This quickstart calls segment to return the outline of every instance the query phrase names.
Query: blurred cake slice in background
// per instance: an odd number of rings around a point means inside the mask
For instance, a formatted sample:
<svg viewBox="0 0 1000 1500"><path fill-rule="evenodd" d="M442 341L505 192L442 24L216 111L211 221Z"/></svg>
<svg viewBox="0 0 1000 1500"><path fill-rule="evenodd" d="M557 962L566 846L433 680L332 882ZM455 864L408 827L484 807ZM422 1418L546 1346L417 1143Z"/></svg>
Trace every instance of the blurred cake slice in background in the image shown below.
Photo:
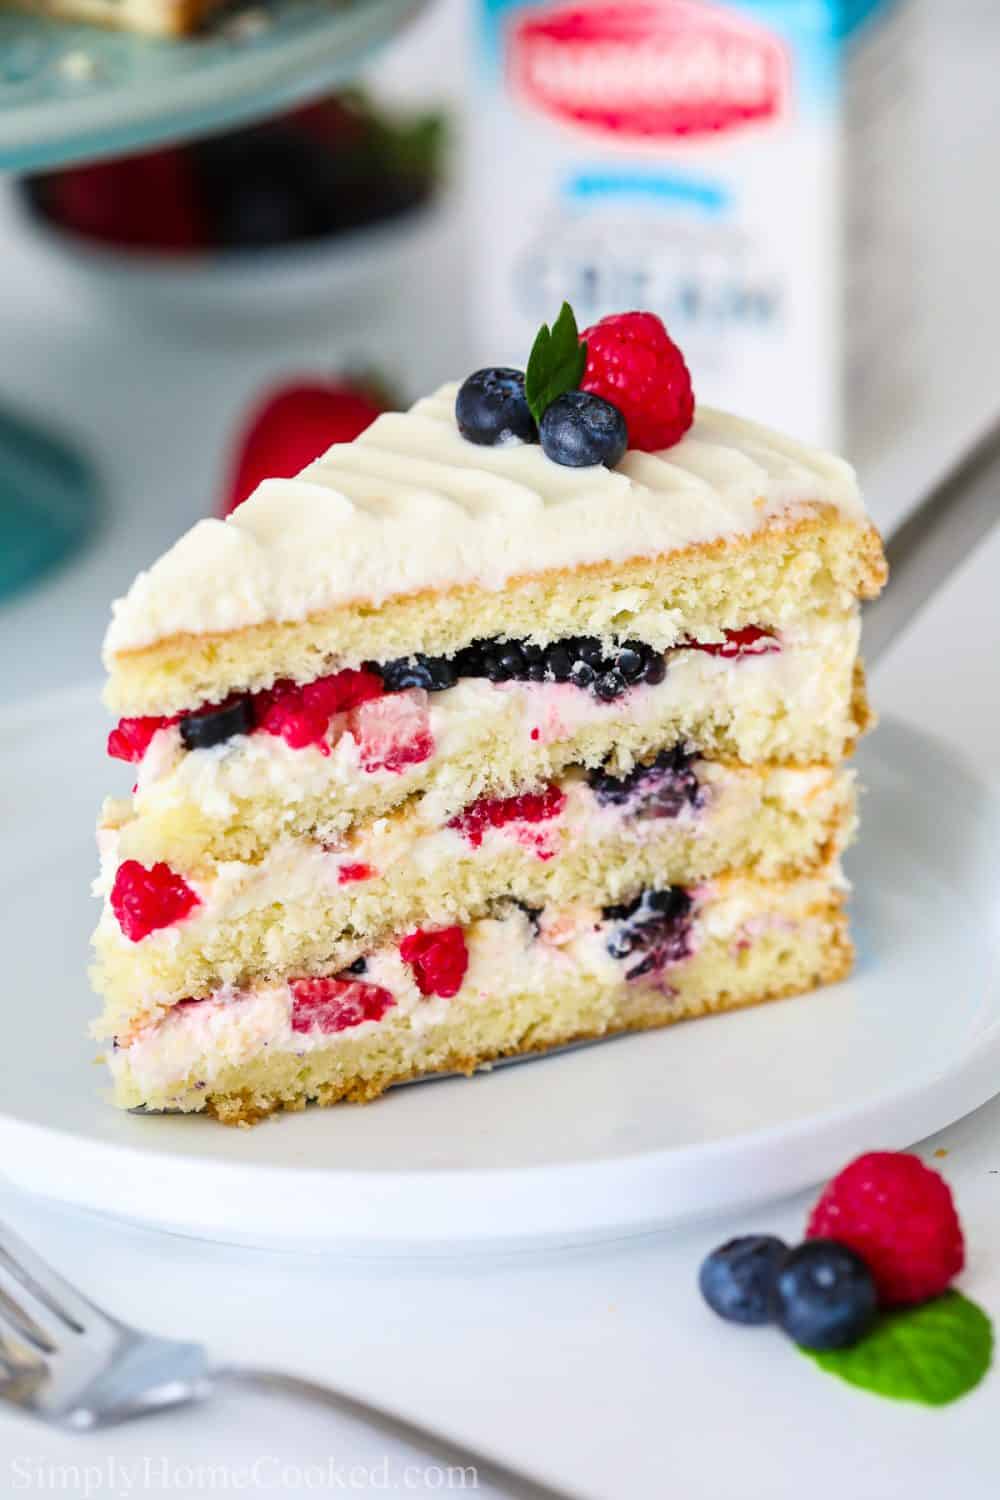
<svg viewBox="0 0 1000 1500"><path fill-rule="evenodd" d="M567 308L538 338L526 371L483 370L336 445L293 480L268 479L226 520L201 521L118 601L106 642L107 702L120 717L108 751L134 765L134 790L103 808L95 978L119 1105L206 1111L229 1123L251 1123L278 1109L371 1098L400 1080L778 998L843 977L851 965L840 857L856 826L853 774L842 763L870 721L859 659L859 600L875 596L886 576L882 550L847 464L736 417L694 407L686 366L657 318L639 313L604 320L580 338Z"/></svg>
<svg viewBox="0 0 1000 1500"><path fill-rule="evenodd" d="M14 8L66 20L87 22L161 37L179 37L197 31L213 13L220 10L225 0L4 0Z"/></svg>

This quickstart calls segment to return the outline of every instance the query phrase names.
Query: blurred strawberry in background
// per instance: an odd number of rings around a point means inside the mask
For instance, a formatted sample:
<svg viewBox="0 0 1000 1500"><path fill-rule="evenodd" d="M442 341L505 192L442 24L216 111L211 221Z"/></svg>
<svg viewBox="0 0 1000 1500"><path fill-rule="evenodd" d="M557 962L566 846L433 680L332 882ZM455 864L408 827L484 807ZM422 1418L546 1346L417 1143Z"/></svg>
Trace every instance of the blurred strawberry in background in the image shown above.
<svg viewBox="0 0 1000 1500"><path fill-rule="evenodd" d="M365 381L303 379L271 390L253 406L237 442L221 506L221 515L227 515L240 505L265 478L293 477L335 443L351 441L393 404L384 391Z"/></svg>
<svg viewBox="0 0 1000 1500"><path fill-rule="evenodd" d="M442 174L446 127L439 113L397 115L378 107L360 90L346 91L260 124L218 134L185 145L27 177L18 186L31 212L71 236L110 245L174 256L223 250L245 252L327 238L392 221L418 209L434 196Z"/></svg>
<svg viewBox="0 0 1000 1500"><path fill-rule="evenodd" d="M158 151L76 167L42 177L45 215L82 236L131 248L155 247L166 253L191 253L205 246L207 227L186 151L176 147Z"/></svg>

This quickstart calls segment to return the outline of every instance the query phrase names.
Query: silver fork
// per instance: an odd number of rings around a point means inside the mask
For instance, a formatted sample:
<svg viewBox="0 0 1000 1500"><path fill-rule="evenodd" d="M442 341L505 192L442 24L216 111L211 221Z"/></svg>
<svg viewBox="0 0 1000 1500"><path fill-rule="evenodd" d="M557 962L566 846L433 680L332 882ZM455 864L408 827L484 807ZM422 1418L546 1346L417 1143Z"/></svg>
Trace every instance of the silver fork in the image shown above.
<svg viewBox="0 0 1000 1500"><path fill-rule="evenodd" d="M0 1399L48 1424L77 1431L95 1430L155 1411L206 1399L222 1386L253 1387L305 1399L354 1419L384 1437L415 1447L442 1463L476 1471L477 1481L524 1500L570 1500L569 1496L455 1442L355 1398L307 1380L280 1372L231 1366L212 1366L202 1345L154 1337L121 1322L84 1297L6 1226L0 1224Z"/></svg>

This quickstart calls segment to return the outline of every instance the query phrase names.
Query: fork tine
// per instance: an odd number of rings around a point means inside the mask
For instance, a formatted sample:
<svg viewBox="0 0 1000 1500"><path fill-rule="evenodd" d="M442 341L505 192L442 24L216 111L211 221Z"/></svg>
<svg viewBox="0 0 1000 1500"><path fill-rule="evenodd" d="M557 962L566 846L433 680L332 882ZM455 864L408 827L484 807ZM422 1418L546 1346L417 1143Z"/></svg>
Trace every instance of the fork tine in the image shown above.
<svg viewBox="0 0 1000 1500"><path fill-rule="evenodd" d="M3 1398L16 1404L25 1405L33 1398L49 1378L45 1361L32 1349L26 1348L15 1339L5 1336L0 1325L0 1394Z"/></svg>
<svg viewBox="0 0 1000 1500"><path fill-rule="evenodd" d="M0 1294L5 1294L4 1300L19 1306L23 1315L26 1300L28 1315L56 1344L69 1333L82 1334L97 1323L118 1328L117 1322L85 1298L4 1224L0 1224Z"/></svg>
<svg viewBox="0 0 1000 1500"><path fill-rule="evenodd" d="M0 1286L0 1336L5 1326L27 1341L43 1354L50 1355L56 1351L56 1346L46 1332L26 1310Z"/></svg>

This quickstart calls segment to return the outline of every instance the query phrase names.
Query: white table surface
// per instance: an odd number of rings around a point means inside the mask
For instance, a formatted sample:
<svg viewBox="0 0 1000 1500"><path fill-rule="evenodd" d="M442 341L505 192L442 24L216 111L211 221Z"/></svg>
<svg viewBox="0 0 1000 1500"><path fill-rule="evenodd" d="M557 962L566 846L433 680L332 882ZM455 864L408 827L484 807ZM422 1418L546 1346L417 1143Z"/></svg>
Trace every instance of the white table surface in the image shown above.
<svg viewBox="0 0 1000 1500"><path fill-rule="evenodd" d="M689 1500L841 1500L919 1500L946 1490L967 1500L994 1500L1000 1486L1000 1374L959 1405L937 1412L880 1402L819 1374L776 1335L728 1329L701 1306L693 1282L702 1253L733 1232L764 1227L794 1238L801 1230L809 1199L783 1203L752 1217L637 1241L504 1258L400 1263L268 1254L193 1242L75 1215L0 1190L0 1213L98 1301L157 1332L203 1338L217 1357L277 1365L340 1385L519 1465L579 1496L634 1500L670 1495ZM226 436L247 397L271 373L328 365L361 346L359 330L317 330L307 339L229 344L124 328L38 263L3 218L4 253L0 300L0 393L78 433L100 456L110 505L103 539L47 584L0 611L0 681L7 698L93 675L109 598L190 520L205 512L219 479ZM925 275L937 293L925 334L925 395L909 444L863 465L879 520L892 523L916 489L1000 407L1000 302L993 285L1000 235L997 207L983 201L997 151L992 59L971 47L983 0L956 1L948 28L929 11L928 76L935 80L919 162L928 182ZM104 1436L66 1438L0 1413L0 1494L143 1495L222 1493L343 1494L354 1462L375 1467L371 1479L355 1473L354 1493L385 1488L385 1458L398 1493L441 1493L440 1474L356 1430L276 1401L257 1399L157 1418ZM879 705L975 751L999 784L1000 530L963 567L878 670L874 686ZM955 1187L971 1251L963 1286L1000 1320L1000 1099L920 1149L947 1151L939 1163ZM433 274L419 276L423 336L404 326L379 335L412 389L461 369L462 330L454 311L453 278L461 269L460 235L446 224ZM440 22L432 18L413 46L434 45ZM948 942L948 911L941 911L941 942Z"/></svg>

